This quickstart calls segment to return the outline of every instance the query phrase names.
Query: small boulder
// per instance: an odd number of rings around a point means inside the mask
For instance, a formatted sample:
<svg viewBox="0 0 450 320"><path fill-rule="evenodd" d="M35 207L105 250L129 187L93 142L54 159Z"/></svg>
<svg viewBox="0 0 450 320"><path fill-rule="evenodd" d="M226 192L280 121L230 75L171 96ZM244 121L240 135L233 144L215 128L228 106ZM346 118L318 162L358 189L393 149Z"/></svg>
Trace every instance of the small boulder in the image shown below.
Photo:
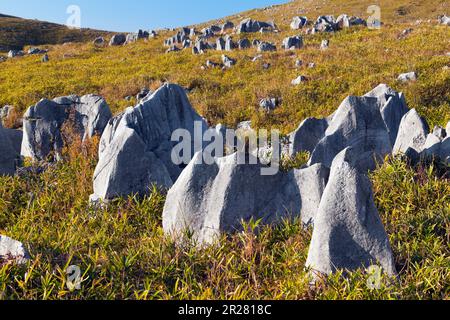
<svg viewBox="0 0 450 320"><path fill-rule="evenodd" d="M307 25L308 21L307 17L303 17L297 16L295 17L294 17L290 25L291 29L294 30L302 29L303 27Z"/></svg>
<svg viewBox="0 0 450 320"><path fill-rule="evenodd" d="M271 43L267 42L262 42L258 44L257 51L260 52L265 52L276 51L277 49L275 45Z"/></svg>
<svg viewBox="0 0 450 320"><path fill-rule="evenodd" d="M291 84L295 86L298 85L299 85L304 82L308 81L308 80L305 76L301 75L296 78L297 79L292 80Z"/></svg>
<svg viewBox="0 0 450 320"><path fill-rule="evenodd" d="M322 40L320 48L321 50L325 50L329 48L329 40Z"/></svg>
<svg viewBox="0 0 450 320"><path fill-rule="evenodd" d="M6 236L0 235L0 265L8 261L12 261L17 264L25 264L29 261L30 257L28 251L22 243Z"/></svg>
<svg viewBox="0 0 450 320"><path fill-rule="evenodd" d="M291 37L288 37L283 40L282 44L282 48L283 48L286 50L292 50L299 49L303 47L303 38L300 36L295 36Z"/></svg>
<svg viewBox="0 0 450 320"><path fill-rule="evenodd" d="M251 48L252 45L250 41L246 38L239 40L237 45L240 50Z"/></svg>
<svg viewBox="0 0 450 320"><path fill-rule="evenodd" d="M314 219L317 208L328 177L328 169L321 165L317 165L309 168L287 172L279 172L274 175L263 175L261 170L268 168L253 155L236 153L226 157L216 159L212 165L204 164L201 160L203 154L199 151L168 193L163 213L163 228L166 234L173 236L179 242L185 240L186 231L190 232L194 240L200 245L212 244L222 233L233 233L242 230L242 222L255 221L261 220L261 224L272 224L279 223L284 219L292 219L299 216L305 224L311 223ZM243 164L239 161L240 157L249 160Z"/></svg>
<svg viewBox="0 0 450 320"><path fill-rule="evenodd" d="M430 131L429 127L425 119L420 116L415 109L413 109L403 116L400 124L396 141L393 150L393 154L405 153L410 148L414 149L415 151L419 153L423 151L427 136Z"/></svg>
<svg viewBox="0 0 450 320"><path fill-rule="evenodd" d="M279 98L266 98L261 100L259 106L267 112L270 112L278 108L281 103L281 99Z"/></svg>
<svg viewBox="0 0 450 320"><path fill-rule="evenodd" d="M444 15L439 17L438 22L443 25L450 26L450 17L446 16L448 15Z"/></svg>
<svg viewBox="0 0 450 320"><path fill-rule="evenodd" d="M415 81L417 80L417 74L414 72L407 72L409 73L404 73L399 75L398 77L398 81L402 82L406 82Z"/></svg>
<svg viewBox="0 0 450 320"><path fill-rule="evenodd" d="M222 61L224 65L226 68L230 68L236 64L238 62L235 59L231 58L226 55L222 55Z"/></svg>

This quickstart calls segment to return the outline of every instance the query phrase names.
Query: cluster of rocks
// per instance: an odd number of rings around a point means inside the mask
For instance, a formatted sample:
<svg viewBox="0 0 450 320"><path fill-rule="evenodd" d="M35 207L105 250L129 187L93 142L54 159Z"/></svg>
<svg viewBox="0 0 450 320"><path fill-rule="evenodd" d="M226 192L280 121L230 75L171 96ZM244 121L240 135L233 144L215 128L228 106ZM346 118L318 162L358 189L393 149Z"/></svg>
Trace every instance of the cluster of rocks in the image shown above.
<svg viewBox="0 0 450 320"><path fill-rule="evenodd" d="M43 160L47 160L50 155L55 159L59 159L61 151L64 145L63 134L62 130L64 125L70 125L80 137L84 140L95 135L101 135L104 129L112 115L109 107L106 102L102 97L90 94L80 97L74 95L70 96L56 98L52 100L43 99L35 105L28 108L23 117L23 138L21 148L21 155L38 161Z"/></svg>
<svg viewBox="0 0 450 320"><path fill-rule="evenodd" d="M26 52L22 50L10 50L7 55L7 57L0 57L0 62L7 61L5 60L10 59L18 57L22 57L26 55L34 55L43 54L43 57L47 56L47 62L48 60L48 50L35 47L30 47Z"/></svg>
<svg viewBox="0 0 450 320"><path fill-rule="evenodd" d="M116 34L112 36L109 42L109 46L119 46L128 44L133 43L139 40L144 39L150 39L154 38L158 35L156 31L152 30L151 31L141 30L141 29L136 32L127 34L121 33ZM93 42L94 45L99 46L104 46L106 42L103 37L97 37Z"/></svg>
<svg viewBox="0 0 450 320"><path fill-rule="evenodd" d="M258 157L250 164L239 164L239 152L216 160L212 165L201 164L200 153L196 155L169 191L163 215L163 230L181 241L187 229L200 244L212 243L221 233L241 230L241 222L252 219L275 224L285 218L300 217L305 225L313 225L314 229L306 267L320 274L328 274L340 269L352 270L374 264L380 265L388 275L396 275L395 265L389 241L374 203L371 185L366 174L388 155L412 148L439 157L445 161L450 161L449 140L443 128L437 128L429 135L423 119L419 121L414 110L408 110L404 96L385 85L381 85L362 97L351 96L345 99L336 112L326 119L306 119L290 137L292 154L302 151L311 151L311 158L304 168L269 176L260 175L260 170L265 167ZM417 133L420 128L422 134L419 140ZM245 154L251 158L253 154Z"/></svg>

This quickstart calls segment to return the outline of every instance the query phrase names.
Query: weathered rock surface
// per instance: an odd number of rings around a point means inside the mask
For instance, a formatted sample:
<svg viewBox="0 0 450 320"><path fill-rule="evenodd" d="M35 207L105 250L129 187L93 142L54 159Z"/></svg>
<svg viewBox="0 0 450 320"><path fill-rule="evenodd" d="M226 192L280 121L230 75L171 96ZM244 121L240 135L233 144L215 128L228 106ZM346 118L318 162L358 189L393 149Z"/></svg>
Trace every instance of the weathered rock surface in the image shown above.
<svg viewBox="0 0 450 320"><path fill-rule="evenodd" d="M112 37L109 43L110 46L118 46L123 45L126 41L126 35L124 34L117 34L113 36Z"/></svg>
<svg viewBox="0 0 450 320"><path fill-rule="evenodd" d="M250 40L249 40L245 38L244 39L240 39L237 44L237 46L240 50L245 49L251 48L252 44L251 44Z"/></svg>
<svg viewBox="0 0 450 320"><path fill-rule="evenodd" d="M399 127L401 121L403 117L409 110L403 93L399 93L394 90L385 84L381 84L374 89L366 94L365 96L369 97L373 97L378 99L381 114L389 133L391 144L394 145L396 141Z"/></svg>
<svg viewBox="0 0 450 320"><path fill-rule="evenodd" d="M171 156L172 150L176 143L171 141L172 133L177 129L186 129L194 138L194 129L201 136L206 129L208 124L195 111L190 104L183 88L172 84L167 84L158 89L152 96L147 96L140 104L133 108L129 108L123 113L110 120L101 138L99 150L99 161L94 174L94 194L90 199L95 200L109 200L122 196L127 196L133 194L147 194L153 183L160 187L170 188L187 164L173 164ZM195 150L194 140L191 144L193 154Z"/></svg>
<svg viewBox="0 0 450 320"><path fill-rule="evenodd" d="M20 147L22 139L22 131L18 130L8 129L5 128L4 129L0 121L0 175L14 175L18 166L19 166L21 161L20 152Z"/></svg>
<svg viewBox="0 0 450 320"><path fill-rule="evenodd" d="M306 265L316 274L331 274L338 270L346 270L351 271L361 268L367 268L373 265L380 265L386 274L392 276L396 275L395 264L388 238L374 202L371 183L367 176L358 170L358 166L360 154L359 150L345 149L334 159L331 169L329 180L322 197L317 215L314 220L314 229Z"/></svg>
<svg viewBox="0 0 450 320"><path fill-rule="evenodd" d="M276 51L277 49L275 45L271 43L267 42L260 42L257 47L257 51L260 52Z"/></svg>
<svg viewBox="0 0 450 320"><path fill-rule="evenodd" d="M326 16L319 16L314 25L313 31L316 32L333 32L337 30L338 28L334 16L328 15Z"/></svg>
<svg viewBox="0 0 450 320"><path fill-rule="evenodd" d="M303 38L300 36L295 36L291 37L288 37L283 40L282 44L282 48L283 48L286 50L292 50L299 49L303 47Z"/></svg>
<svg viewBox="0 0 450 320"><path fill-rule="evenodd" d="M30 258L29 254L27 250L21 242L17 241L6 236L0 235L0 263L6 261L13 261L18 264L25 264Z"/></svg>
<svg viewBox="0 0 450 320"><path fill-rule="evenodd" d="M404 73L399 75L398 77L398 81L403 82L416 81L417 79L417 74L414 72L407 72L409 73Z"/></svg>
<svg viewBox="0 0 450 320"><path fill-rule="evenodd" d="M289 136L289 154L294 157L297 153L306 151L307 152L312 153L316 147L319 142L324 136L329 124L327 119L308 118L302 122L298 128Z"/></svg>
<svg viewBox="0 0 450 320"><path fill-rule="evenodd" d="M281 99L279 98L265 98L260 101L260 107L266 111L267 112L269 112L275 110L281 103Z"/></svg>
<svg viewBox="0 0 450 320"><path fill-rule="evenodd" d="M319 164L306 169L287 172L279 172L275 175L261 175L261 169L265 167L262 163L252 164L238 164L238 154L217 159L213 165L196 164L196 160L202 156L199 152L181 175L175 184L169 191L163 214L163 225L164 231L182 241L187 229L191 232L195 240L202 244L210 244L223 232L232 233L242 229L242 221L257 220L261 219L263 224L280 222L284 218L302 217L302 221L306 224L313 220L328 177L328 169Z"/></svg>
<svg viewBox="0 0 450 320"><path fill-rule="evenodd" d="M58 155L63 146L63 142L61 130L65 123L72 125L75 130L80 136L84 140L95 135L101 135L104 129L112 115L108 105L102 97L93 94L80 97L76 96L70 96L57 98L52 101L45 99L39 101L36 105L29 108L24 115L23 126L24 134L21 154L26 157L30 157L36 160L45 160L52 153Z"/></svg>
<svg viewBox="0 0 450 320"><path fill-rule="evenodd" d="M361 154L368 152L372 152L378 158L383 158L392 151L392 146L387 129L380 112L380 108L378 104L378 99L369 97L361 97L351 96L345 99L334 115L325 133L324 137L318 144L312 154L309 164L321 163L329 167L337 154L348 147L352 147Z"/></svg>
<svg viewBox="0 0 450 320"><path fill-rule="evenodd" d="M266 28L272 31L276 29L276 27L274 23L270 22L265 22L257 21L250 19L246 19L242 21L241 21L238 27L237 28L237 32L238 34L243 33L252 33L259 32L261 29Z"/></svg>
<svg viewBox="0 0 450 320"><path fill-rule="evenodd" d="M298 16L294 17L290 25L291 29L296 30L300 29L307 25L308 21L307 17L303 17Z"/></svg>
<svg viewBox="0 0 450 320"><path fill-rule="evenodd" d="M409 148L413 149L419 153L423 151L425 143L427 139L428 133L430 132L429 127L426 121L421 117L419 115L415 109L413 109L403 116L400 124L397 137L396 142L393 149L394 154L402 153L406 153Z"/></svg>

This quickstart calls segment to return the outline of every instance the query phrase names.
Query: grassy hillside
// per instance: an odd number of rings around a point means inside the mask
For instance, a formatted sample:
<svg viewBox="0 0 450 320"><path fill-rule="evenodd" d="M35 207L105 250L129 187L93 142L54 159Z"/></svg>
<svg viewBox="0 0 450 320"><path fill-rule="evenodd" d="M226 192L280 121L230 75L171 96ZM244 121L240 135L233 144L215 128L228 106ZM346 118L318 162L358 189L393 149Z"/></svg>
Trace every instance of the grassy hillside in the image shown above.
<svg viewBox="0 0 450 320"><path fill-rule="evenodd" d="M366 274L357 271L344 280L338 274L314 289L310 288L304 267L311 233L302 231L299 221L292 221L276 227L266 227L256 235L252 224L245 233L224 237L216 246L200 251L189 245L179 247L163 235L161 217L164 195L156 191L144 199L120 199L108 208L95 210L88 207L88 198L92 191L92 175L97 161L96 140L86 145L75 143L64 152L67 161L56 165L41 175L31 173L24 177L0 178L0 232L24 242L31 250L33 261L25 267L8 265L0 266L0 298L57 299L214 299L450 299L450 184L448 169L432 165L408 166L399 159L390 159L372 174L376 203L392 244L399 275L398 283L384 282L379 290L368 290ZM448 12L448 1L379 1L384 24L381 30L354 28L333 34L304 35L305 49L285 52L280 49L282 38L299 33L288 28L292 17L301 13L314 21L319 14L352 14L367 18L366 8L372 1L303 1L252 11L228 18L236 23L246 17L276 21L281 33L245 35L251 39L257 38L276 42L279 50L273 53L265 53L259 62L250 62L257 52L251 49L226 53L239 61L229 70L200 69L207 59L219 62L222 53L214 51L195 57L190 50L166 54L162 43L171 33L163 33L156 39L114 48L96 48L91 43L50 46L50 63L41 63L39 57L16 58L0 63L0 105L12 104L21 112L41 98L71 94L98 93L105 97L116 114L134 102L125 101L124 96L134 95L144 86L155 88L166 80L191 88L189 98L194 107L211 122L232 125L244 120L252 120L257 127L279 127L285 134L294 129L305 117L330 115L347 95L364 93L383 82L405 93L409 106L416 108L431 124L445 125L450 119L450 72L446 66L450 66L449 46L450 28L436 24L436 16ZM66 288L66 267L79 264L83 274L82 291L69 292ZM259 111L258 100L270 94L283 97L282 106L271 114ZM419 76L418 81L405 84L396 82L397 74L415 70ZM289 83L299 75L306 75L309 81L295 88ZM415 29L407 38L399 40L398 36L406 27ZM322 52L319 48L322 39L330 39L330 49ZM303 67L295 68L295 59L303 59ZM272 64L268 71L261 67L264 62ZM307 68L309 62L315 62L316 68Z"/></svg>
<svg viewBox="0 0 450 320"><path fill-rule="evenodd" d="M107 35L109 32L88 29L72 30L63 25L53 23L15 17L0 14L0 52L11 50L11 49L20 50L25 46L32 45L61 44L67 42L83 42L91 40L100 35Z"/></svg>

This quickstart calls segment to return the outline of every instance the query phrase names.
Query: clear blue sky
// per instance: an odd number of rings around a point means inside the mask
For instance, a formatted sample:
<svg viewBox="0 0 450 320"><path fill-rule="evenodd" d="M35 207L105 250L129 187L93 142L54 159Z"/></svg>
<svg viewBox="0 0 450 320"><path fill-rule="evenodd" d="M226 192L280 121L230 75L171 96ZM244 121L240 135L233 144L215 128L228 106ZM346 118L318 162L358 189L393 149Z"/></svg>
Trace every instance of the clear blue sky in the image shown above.
<svg viewBox="0 0 450 320"><path fill-rule="evenodd" d="M81 26L91 28L115 31L135 31L139 29L152 29L160 27L178 27L203 22L214 19L219 18L250 9L263 7L274 4L284 3L288 0L0 0L0 13L32 19L36 19L65 24L69 16L66 12L69 5L78 5L81 10Z"/></svg>

